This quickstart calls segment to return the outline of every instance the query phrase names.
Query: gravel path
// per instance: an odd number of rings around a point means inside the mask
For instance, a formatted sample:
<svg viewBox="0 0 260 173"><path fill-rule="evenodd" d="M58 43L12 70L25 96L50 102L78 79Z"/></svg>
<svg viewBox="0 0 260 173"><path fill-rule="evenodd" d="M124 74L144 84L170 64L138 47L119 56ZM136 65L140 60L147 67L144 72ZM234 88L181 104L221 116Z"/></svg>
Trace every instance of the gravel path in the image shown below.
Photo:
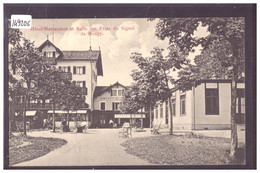
<svg viewBox="0 0 260 173"><path fill-rule="evenodd" d="M14 165L15 166L118 166L141 165L152 165L152 164L135 156L131 155L126 152L124 147L120 145L127 140L118 136L119 129L88 129L86 133L77 133L73 132L67 133L52 133L49 131L42 131L28 132L28 135L38 137L49 137L65 139L68 143L62 147L51 152L46 155L36 159ZM230 138L230 131L210 130L208 131L196 131L196 133L201 133L206 136L217 137L223 137ZM146 128L146 132L133 132L133 138L143 137L147 136L151 136L150 130ZM243 138L239 137L239 141L244 141L245 132L239 130L239 135Z"/></svg>
<svg viewBox="0 0 260 173"><path fill-rule="evenodd" d="M123 147L120 144L127 140L119 137L118 133L118 129L90 129L85 133L76 133L72 132L68 133L52 133L48 131L28 132L28 135L32 136L61 138L67 140L68 143L64 146L60 148L53 151L46 155L36 159L14 165L15 166L110 166L139 165L152 165L148 161L140 159L127 153ZM147 131L148 132L140 132L132 135L134 137L148 136L151 134Z"/></svg>

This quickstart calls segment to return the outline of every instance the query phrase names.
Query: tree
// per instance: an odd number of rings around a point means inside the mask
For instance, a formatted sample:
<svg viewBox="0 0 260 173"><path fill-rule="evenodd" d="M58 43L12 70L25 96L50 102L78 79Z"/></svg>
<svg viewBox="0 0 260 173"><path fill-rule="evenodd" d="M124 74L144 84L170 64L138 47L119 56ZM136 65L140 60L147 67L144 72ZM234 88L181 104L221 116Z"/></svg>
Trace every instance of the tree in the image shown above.
<svg viewBox="0 0 260 173"><path fill-rule="evenodd" d="M59 103L62 108L67 111L67 117L68 127L69 125L69 113L70 109L71 111L75 110L79 108L85 107L85 99L84 94L82 88L82 87L75 85L70 81L65 81L63 88L61 88L62 93L65 93L61 95L60 98L56 98L56 101L57 99Z"/></svg>
<svg viewBox="0 0 260 173"><path fill-rule="evenodd" d="M174 62L169 58L162 55L163 49L155 48L151 51L151 57L144 58L141 53L132 53L131 59L136 63L139 69L132 72L132 77L139 89L140 94L142 102L150 108L150 120L151 118L151 108L153 108L157 101L164 101L167 99L170 106L170 111L169 111L171 119L170 124L170 133L172 136L173 130L171 99L172 93L169 87L169 83L174 81L171 75L169 75L171 71L176 69L172 68Z"/></svg>
<svg viewBox="0 0 260 173"><path fill-rule="evenodd" d="M26 103L30 101L30 97L31 97L38 92L39 92L37 85L38 82L41 76L44 76L44 72L48 69L50 68L50 64L46 61L45 60L42 54L38 50L38 49L34 47L34 43L24 38L21 38L22 42L23 43L17 42L16 43L16 44L12 46L10 50L9 63L12 70L19 75L19 79L18 79L21 84L22 88L25 92L23 96L23 104L24 102L23 109L24 133L26 136Z"/></svg>
<svg viewBox="0 0 260 173"><path fill-rule="evenodd" d="M25 92L23 89L22 84L19 80L15 79L9 71L9 84L8 88L9 102L9 134L12 134L12 120L14 120L14 117L15 113L19 112L19 115L22 111L22 108L23 106L21 102L21 99Z"/></svg>
<svg viewBox="0 0 260 173"><path fill-rule="evenodd" d="M123 97L123 99L122 103L119 108L122 113L127 113L131 115L131 120L132 120L132 114L136 113L139 110L143 108L143 101L142 103L141 98L138 87L137 85L133 83L130 87L125 93ZM143 128L142 125L141 123L141 128Z"/></svg>
<svg viewBox="0 0 260 173"><path fill-rule="evenodd" d="M169 38L169 47L174 46L179 47L181 52L191 52L195 50L193 49L199 45L202 46L204 51L211 48L209 47L217 44L213 43L218 39L224 40L229 46L231 51L224 57L224 61L229 63L223 63L224 67L229 67L229 76L232 80L231 105L231 141L230 156L233 157L237 149L237 130L235 118L236 98L236 85L237 81L241 78L242 72L244 72L244 41L245 23L244 18L238 17L227 17L225 18L164 18L160 19L156 26L156 36L160 39L164 40L165 38ZM208 32L211 33L207 36L203 37L195 37L194 33L200 25L206 27ZM169 56L175 57L170 52ZM216 49L214 52L218 54L219 53ZM192 81L190 84L193 85ZM219 61L222 62L223 59Z"/></svg>
<svg viewBox="0 0 260 173"><path fill-rule="evenodd" d="M51 66L50 68L46 69L45 68L42 76L40 76L40 77L37 84L38 90L37 94L36 92L33 99L42 100L43 103L45 103L45 100L48 99L50 100L52 104L53 114L53 132L55 132L55 109L61 104L61 100L59 98L63 97L68 93L63 89L66 88L65 84L70 82L71 80L69 76L68 75L70 74L65 74L65 72L62 72L58 70L55 66Z"/></svg>
<svg viewBox="0 0 260 173"><path fill-rule="evenodd" d="M8 86L9 104L9 133L11 133L11 119L12 121L14 117L13 116L15 113L15 111L21 111L21 96L24 95L24 91L23 91L21 82L13 77L12 73L10 71L10 67L12 68L12 66L11 66L9 67L8 76ZM14 46L18 45L21 39L22 33L19 29L11 29L11 23L12 22L8 21L8 42L10 47L14 47Z"/></svg>

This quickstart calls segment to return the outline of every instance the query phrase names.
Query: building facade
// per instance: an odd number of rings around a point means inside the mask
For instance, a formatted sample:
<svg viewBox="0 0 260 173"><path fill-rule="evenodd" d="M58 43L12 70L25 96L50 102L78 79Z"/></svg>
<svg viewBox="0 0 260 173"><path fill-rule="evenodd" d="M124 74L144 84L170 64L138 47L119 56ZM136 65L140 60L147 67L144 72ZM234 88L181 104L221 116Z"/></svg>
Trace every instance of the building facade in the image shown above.
<svg viewBox="0 0 260 173"><path fill-rule="evenodd" d="M173 89L171 101L172 102L173 122L173 130L202 130L231 129L231 80L204 80L196 87L192 87L190 91L183 92L177 88ZM169 128L170 123L169 106L168 102L166 101L164 102L158 102L154 110L154 114L153 125L160 125L161 128ZM236 121L240 124L245 124L245 86L242 81L237 84L237 92L236 117Z"/></svg>
<svg viewBox="0 0 260 173"><path fill-rule="evenodd" d="M117 82L117 83L114 84L110 86L97 86L94 93L94 101L93 122L93 127L96 128L107 128L112 125L109 124L110 120L111 120L119 125L121 124L120 120L116 122L114 115L120 113L119 108L123 100L123 96L127 88L127 87L124 86Z"/></svg>
<svg viewBox="0 0 260 173"><path fill-rule="evenodd" d="M136 114L124 114L120 113L120 106L122 103L124 94L128 88L117 82L115 84L108 86L97 86L94 93L94 101L93 122L93 128L107 128L112 126L111 121L111 119L114 124L116 124L116 127L121 127L125 122L129 122L130 123L134 126L138 123L143 123L148 125L149 121L146 117L145 113L139 112L141 111L134 113Z"/></svg>
<svg viewBox="0 0 260 173"><path fill-rule="evenodd" d="M103 76L101 52L100 50L94 50L90 49L85 51L62 51L47 39L47 40L38 47L39 51L42 52L46 60L51 62L61 71L69 75L73 83L81 87L83 94L85 98L85 106L79 109L80 110L69 111L70 121L75 121L79 118L76 117L84 117L82 120L86 121L88 126L91 126L92 116L91 112L94 110L94 103L93 101L94 97L94 93L97 83L97 76ZM34 111L36 116L47 115L49 119L53 113L52 107L53 107L52 103L48 99L44 100L30 100L27 104L27 113ZM58 106L55 111L56 116L57 120L57 124L60 124L61 119L66 116L68 112L63 110ZM19 78L19 73L14 76ZM42 117L46 118L46 116Z"/></svg>

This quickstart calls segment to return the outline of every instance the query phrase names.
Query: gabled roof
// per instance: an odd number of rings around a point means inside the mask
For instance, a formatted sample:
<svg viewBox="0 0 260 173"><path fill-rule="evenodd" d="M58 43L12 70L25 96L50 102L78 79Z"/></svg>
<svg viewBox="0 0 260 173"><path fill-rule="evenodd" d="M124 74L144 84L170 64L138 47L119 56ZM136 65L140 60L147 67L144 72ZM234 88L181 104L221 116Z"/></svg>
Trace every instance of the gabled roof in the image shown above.
<svg viewBox="0 0 260 173"><path fill-rule="evenodd" d="M117 82L115 84L108 86L96 86L95 89L94 94L94 98L101 95L102 94L107 91L108 91L115 86L120 86L126 89L127 89L127 87Z"/></svg>
<svg viewBox="0 0 260 173"><path fill-rule="evenodd" d="M51 46L50 45L54 47L57 52L59 53L59 57L56 58L58 58L62 57L63 54L61 50L58 48L52 43L47 39L47 40L38 47L39 51L42 52L42 49L47 46Z"/></svg>
<svg viewBox="0 0 260 173"><path fill-rule="evenodd" d="M96 86L95 89L94 93L94 97L96 97L102 94L109 86Z"/></svg>
<svg viewBox="0 0 260 173"><path fill-rule="evenodd" d="M99 76L103 76L103 69L102 64L101 51L99 50L90 50L92 49L85 51L62 51L58 48L52 43L47 39L38 49L41 51L45 46L49 46L49 45L53 46L60 55L58 56L56 60L59 61L69 61L76 60L74 61L81 60L85 60L92 61L90 60L97 61L96 65L97 71L97 75Z"/></svg>

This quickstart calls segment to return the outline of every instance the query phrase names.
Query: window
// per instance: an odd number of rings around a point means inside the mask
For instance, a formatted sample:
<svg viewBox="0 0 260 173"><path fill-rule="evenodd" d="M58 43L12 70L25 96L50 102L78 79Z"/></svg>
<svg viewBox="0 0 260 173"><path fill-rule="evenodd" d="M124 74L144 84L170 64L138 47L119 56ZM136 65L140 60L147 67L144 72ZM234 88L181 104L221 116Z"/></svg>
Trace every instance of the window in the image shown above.
<svg viewBox="0 0 260 173"><path fill-rule="evenodd" d="M51 52L44 52L46 53L46 57L52 57L53 55L53 53Z"/></svg>
<svg viewBox="0 0 260 173"><path fill-rule="evenodd" d="M83 81L76 81L76 85L82 87L83 87Z"/></svg>
<svg viewBox="0 0 260 173"><path fill-rule="evenodd" d="M101 102L100 105L100 110L105 110L105 102Z"/></svg>
<svg viewBox="0 0 260 173"><path fill-rule="evenodd" d="M112 90L111 92L111 96L117 96L117 90Z"/></svg>
<svg viewBox="0 0 260 173"><path fill-rule="evenodd" d="M68 69L66 68L68 67L64 67L64 66L59 69L63 72L67 72Z"/></svg>
<svg viewBox="0 0 260 173"><path fill-rule="evenodd" d="M85 70L86 72L85 66L73 66L73 74L77 74L82 75L80 74L85 74Z"/></svg>
<svg viewBox="0 0 260 173"><path fill-rule="evenodd" d="M85 88L86 86L86 81L74 81L72 82L74 86L77 86Z"/></svg>
<svg viewBox="0 0 260 173"><path fill-rule="evenodd" d="M126 90L122 89L112 89L111 92L111 96L123 96L124 95L124 91Z"/></svg>
<svg viewBox="0 0 260 173"><path fill-rule="evenodd" d="M53 57L55 57L55 51L53 51Z"/></svg>
<svg viewBox="0 0 260 173"><path fill-rule="evenodd" d="M113 110L119 110L119 105L122 103L120 102L113 102L112 105Z"/></svg>
<svg viewBox="0 0 260 173"><path fill-rule="evenodd" d="M245 96L244 89L237 89L237 93L236 104L236 113L241 114L245 114Z"/></svg>
<svg viewBox="0 0 260 173"><path fill-rule="evenodd" d="M171 100L172 102L172 112L173 116L176 116L176 99L175 98Z"/></svg>
<svg viewBox="0 0 260 173"><path fill-rule="evenodd" d="M119 89L118 92L118 96L123 96L124 92L124 89Z"/></svg>
<svg viewBox="0 0 260 173"><path fill-rule="evenodd" d="M185 115L186 113L186 104L185 106L186 95L181 95L180 98L180 112L181 110L180 115Z"/></svg>
<svg viewBox="0 0 260 173"><path fill-rule="evenodd" d="M164 105L160 104L160 118L163 118L163 106Z"/></svg>
<svg viewBox="0 0 260 173"><path fill-rule="evenodd" d="M205 92L206 110L206 115L218 115L219 113L219 98L218 89L212 88L208 89L206 88Z"/></svg>
<svg viewBox="0 0 260 173"><path fill-rule="evenodd" d="M76 74L83 74L83 67L76 67Z"/></svg>

